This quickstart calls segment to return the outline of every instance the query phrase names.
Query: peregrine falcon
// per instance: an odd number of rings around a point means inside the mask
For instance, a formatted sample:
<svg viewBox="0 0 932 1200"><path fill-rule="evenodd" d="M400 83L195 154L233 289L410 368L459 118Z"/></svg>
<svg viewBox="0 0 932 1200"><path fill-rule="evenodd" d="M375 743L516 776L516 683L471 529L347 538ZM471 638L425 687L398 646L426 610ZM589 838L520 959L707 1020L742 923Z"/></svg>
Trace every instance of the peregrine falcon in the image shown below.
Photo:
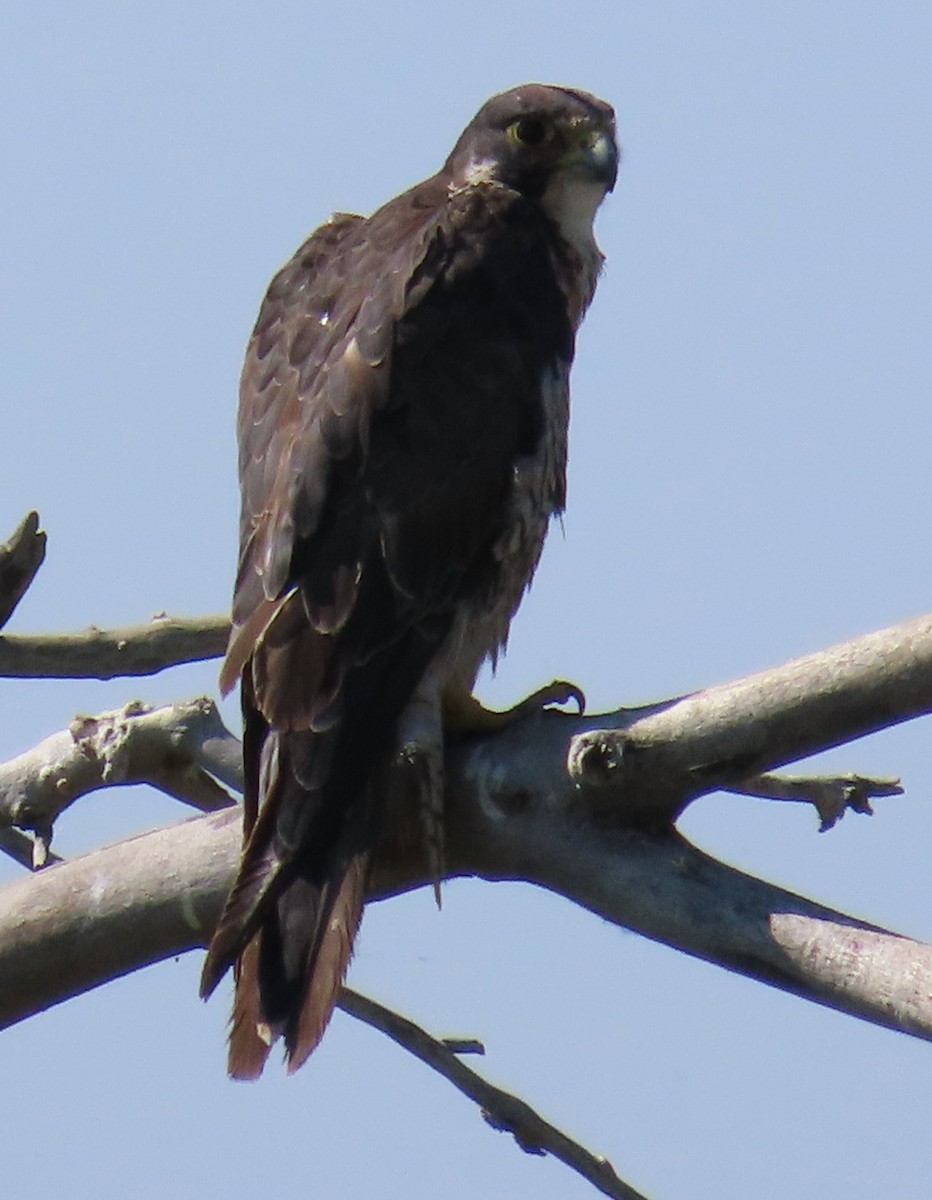
<svg viewBox="0 0 932 1200"><path fill-rule="evenodd" d="M241 537L231 639L220 679L224 692L241 680L245 765L244 844L240 869L208 951L201 984L206 997L231 965L237 977L228 1066L233 1077L257 1077L275 1038L283 1037L290 1071L304 1063L327 1027L352 950L385 804L378 778L401 756L418 769L420 802L442 814L443 728L481 729L510 718L484 710L471 693L481 666L504 647L513 616L537 566L549 521L564 508L570 370L576 332L593 295L603 259L591 230L596 210L615 181L619 156L611 106L582 91L530 83L491 98L466 127L440 171L367 217L339 213L313 233L271 282L247 350L238 415ZM540 705L561 692L559 686L530 698Z"/></svg>

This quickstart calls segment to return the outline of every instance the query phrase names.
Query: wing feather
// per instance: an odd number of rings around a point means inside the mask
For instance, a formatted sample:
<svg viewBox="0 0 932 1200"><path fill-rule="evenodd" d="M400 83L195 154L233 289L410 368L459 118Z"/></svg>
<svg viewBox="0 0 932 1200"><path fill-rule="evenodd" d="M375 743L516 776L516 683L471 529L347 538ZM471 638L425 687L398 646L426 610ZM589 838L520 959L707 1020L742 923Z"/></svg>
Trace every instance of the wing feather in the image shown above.
<svg viewBox="0 0 932 1200"><path fill-rule="evenodd" d="M573 330L546 251L547 231L537 210L505 187L488 187L452 195L439 175L366 219L342 215L316 232L272 282L247 352L240 403L241 553L233 607L234 626L221 683L244 676L244 712L255 733L247 760L247 839L241 867L206 960L201 991L208 993L241 954L229 1068L235 1074L261 1071L263 1021L283 1030L292 1068L309 1055L329 1019L361 913L368 859L379 825L370 783L392 746L399 717L465 603L477 602L496 587L503 565L494 550L502 538L517 461L535 447L542 431L541 378L572 356ZM238 995L246 987L260 990L257 1003Z"/></svg>

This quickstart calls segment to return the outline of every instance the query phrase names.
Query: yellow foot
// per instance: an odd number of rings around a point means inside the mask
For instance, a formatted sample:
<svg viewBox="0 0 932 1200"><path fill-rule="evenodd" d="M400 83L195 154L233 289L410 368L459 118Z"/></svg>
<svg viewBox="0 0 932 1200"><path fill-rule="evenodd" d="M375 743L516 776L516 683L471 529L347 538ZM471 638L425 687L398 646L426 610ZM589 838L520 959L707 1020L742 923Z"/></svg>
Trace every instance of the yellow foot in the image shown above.
<svg viewBox="0 0 932 1200"><path fill-rule="evenodd" d="M576 703L580 715L585 711L585 695L576 684L560 680L556 680L539 689L510 709L503 711L486 709L475 696L466 692L445 692L442 699L444 728L451 732L463 734L489 733L499 731L515 721L533 714L551 706L561 706L572 701Z"/></svg>

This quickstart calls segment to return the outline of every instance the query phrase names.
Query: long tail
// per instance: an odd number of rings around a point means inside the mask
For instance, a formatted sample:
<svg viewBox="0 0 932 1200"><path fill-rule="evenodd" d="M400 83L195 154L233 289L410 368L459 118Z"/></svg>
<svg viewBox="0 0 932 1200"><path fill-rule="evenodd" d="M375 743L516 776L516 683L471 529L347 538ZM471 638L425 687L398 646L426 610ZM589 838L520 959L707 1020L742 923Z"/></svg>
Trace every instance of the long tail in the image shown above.
<svg viewBox="0 0 932 1200"><path fill-rule="evenodd" d="M347 674L331 719L314 729L272 729L254 703L248 668L243 680L245 801L245 846L238 874L210 945L201 978L201 996L208 997L229 968L235 966L236 993L230 1035L228 1070L233 1078L255 1078L260 1074L274 1039L283 1036L289 1072L296 1070L316 1047L331 1017L350 958L363 907L370 859L378 837L382 804L376 783L382 766L395 747L399 719L443 633L439 627L426 638L414 631Z"/></svg>
<svg viewBox="0 0 932 1200"><path fill-rule="evenodd" d="M230 1038L229 1071L234 1078L255 1078L261 1071L275 1037L284 1036L289 1070L297 1069L317 1045L329 1021L348 964L362 912L369 861L375 835L374 806L364 766L334 771L333 755L336 732L321 733L268 731L263 741L257 778L261 779L262 807L248 837L239 873L211 943L202 974L201 995L208 996L230 966L236 964L236 994Z"/></svg>
<svg viewBox="0 0 932 1200"><path fill-rule="evenodd" d="M363 852L352 858L338 883L336 876L321 889L303 879L294 880L283 892L258 933L254 935L236 964L236 988L230 1033L228 1068L233 1079L258 1078L277 1034L283 1035L289 1073L298 1069L317 1046L329 1022L351 955L363 908L369 856Z"/></svg>

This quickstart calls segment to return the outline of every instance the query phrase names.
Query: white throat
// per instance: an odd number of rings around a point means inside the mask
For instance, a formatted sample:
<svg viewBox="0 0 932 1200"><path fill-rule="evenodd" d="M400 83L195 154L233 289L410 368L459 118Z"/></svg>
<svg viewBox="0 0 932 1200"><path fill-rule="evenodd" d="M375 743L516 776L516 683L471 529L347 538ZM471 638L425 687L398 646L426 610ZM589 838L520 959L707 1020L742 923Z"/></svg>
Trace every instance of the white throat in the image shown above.
<svg viewBox="0 0 932 1200"><path fill-rule="evenodd" d="M593 224L596 212L604 197L606 190L604 184L590 179L584 179L567 172L559 172L547 187L541 201L541 208L557 226L565 240L584 258L599 253L594 237Z"/></svg>

